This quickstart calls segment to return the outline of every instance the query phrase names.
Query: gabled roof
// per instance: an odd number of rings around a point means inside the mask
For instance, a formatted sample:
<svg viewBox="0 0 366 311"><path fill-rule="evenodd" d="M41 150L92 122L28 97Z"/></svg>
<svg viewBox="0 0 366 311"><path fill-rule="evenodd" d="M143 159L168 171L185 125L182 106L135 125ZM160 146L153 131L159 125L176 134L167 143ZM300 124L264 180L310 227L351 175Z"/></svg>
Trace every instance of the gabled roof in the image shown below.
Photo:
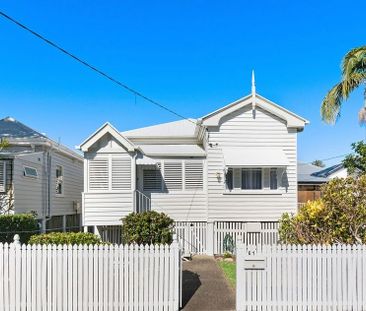
<svg viewBox="0 0 366 311"><path fill-rule="evenodd" d="M187 119L189 120L183 119L185 120L180 120L151 126L140 128L122 132L121 134L126 137L131 138L141 138L148 137L150 138L157 137L161 138L166 137L196 137L197 131L197 119Z"/></svg>
<svg viewBox="0 0 366 311"><path fill-rule="evenodd" d="M95 144L98 140L108 133L113 137L123 146L130 152L134 151L136 148L127 138L120 133L108 122L107 122L84 141L79 147L83 152L87 152L91 146Z"/></svg>
<svg viewBox="0 0 366 311"><path fill-rule="evenodd" d="M278 105L275 103L256 93L255 98L255 105L279 117L287 122L287 127L294 128L303 129L305 125L309 123L307 120ZM238 100L203 117L202 120L203 125L210 126L217 126L220 124L220 120L225 116L231 113L236 111L241 108L253 104L253 95L248 95Z"/></svg>
<svg viewBox="0 0 366 311"><path fill-rule="evenodd" d="M344 169L344 167L342 163L340 163L326 168L314 173L314 176L320 177L324 177L326 178L333 174L334 173L340 170Z"/></svg>
<svg viewBox="0 0 366 311"><path fill-rule="evenodd" d="M34 130L22 123L10 117L7 117L0 120L0 137L2 138L13 139L31 139L40 138L44 139L48 138L44 135Z"/></svg>
<svg viewBox="0 0 366 311"><path fill-rule="evenodd" d="M317 184L321 184L326 182L330 180L326 177L322 176L317 176L316 174L321 168L317 166L307 163L298 162L297 165L297 175L298 183Z"/></svg>

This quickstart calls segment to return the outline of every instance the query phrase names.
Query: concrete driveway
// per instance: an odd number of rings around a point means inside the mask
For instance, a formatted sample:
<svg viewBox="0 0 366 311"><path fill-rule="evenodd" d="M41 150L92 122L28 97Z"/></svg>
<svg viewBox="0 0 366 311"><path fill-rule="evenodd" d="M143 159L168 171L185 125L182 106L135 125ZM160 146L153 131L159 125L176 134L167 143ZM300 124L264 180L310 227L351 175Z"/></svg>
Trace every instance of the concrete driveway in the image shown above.
<svg viewBox="0 0 366 311"><path fill-rule="evenodd" d="M220 311L235 310L235 291L228 282L219 266L217 264L214 258L209 256L194 256L192 261L183 263L183 280L182 284L183 288L182 298L184 311L192 311L207 310Z"/></svg>

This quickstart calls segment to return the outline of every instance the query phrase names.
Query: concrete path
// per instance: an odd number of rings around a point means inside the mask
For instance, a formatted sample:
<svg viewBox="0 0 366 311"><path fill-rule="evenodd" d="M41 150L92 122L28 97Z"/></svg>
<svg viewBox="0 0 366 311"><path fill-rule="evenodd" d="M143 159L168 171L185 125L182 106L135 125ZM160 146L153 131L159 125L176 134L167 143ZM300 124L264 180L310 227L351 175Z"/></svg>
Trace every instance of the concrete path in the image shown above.
<svg viewBox="0 0 366 311"><path fill-rule="evenodd" d="M222 271L213 257L205 256L194 256L192 261L183 263L183 280L182 284L183 288L183 311L194 311L205 310L220 311L235 310L235 292L226 279Z"/></svg>

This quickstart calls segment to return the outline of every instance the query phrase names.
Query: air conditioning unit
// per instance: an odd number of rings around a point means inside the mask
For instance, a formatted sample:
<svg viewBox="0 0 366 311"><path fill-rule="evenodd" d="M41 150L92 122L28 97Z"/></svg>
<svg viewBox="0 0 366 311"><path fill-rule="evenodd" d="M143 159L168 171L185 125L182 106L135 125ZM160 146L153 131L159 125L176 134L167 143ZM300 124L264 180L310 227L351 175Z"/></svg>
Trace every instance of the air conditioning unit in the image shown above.
<svg viewBox="0 0 366 311"><path fill-rule="evenodd" d="M79 214L81 211L81 205L79 201L73 201L73 208L75 212L75 213Z"/></svg>

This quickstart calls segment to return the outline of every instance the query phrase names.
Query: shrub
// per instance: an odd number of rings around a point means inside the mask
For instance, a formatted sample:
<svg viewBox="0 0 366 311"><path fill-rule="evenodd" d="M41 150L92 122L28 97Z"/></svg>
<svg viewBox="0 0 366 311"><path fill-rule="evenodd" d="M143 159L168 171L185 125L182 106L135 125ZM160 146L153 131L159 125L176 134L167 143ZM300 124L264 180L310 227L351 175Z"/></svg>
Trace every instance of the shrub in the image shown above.
<svg viewBox="0 0 366 311"><path fill-rule="evenodd" d="M130 244L134 243L141 244L169 244L172 242L173 228L174 221L164 213L159 213L155 211L147 211L149 212L137 213L131 213L122 220L122 237L123 243Z"/></svg>
<svg viewBox="0 0 366 311"><path fill-rule="evenodd" d="M280 224L279 233L281 242L295 244L333 244L338 243L353 244L366 243L366 176L363 175L357 178L350 177L343 179L334 179L330 181L322 187L322 199L315 201L306 203L295 215L284 214L280 220Z"/></svg>
<svg viewBox="0 0 366 311"><path fill-rule="evenodd" d="M13 215L0 215L0 242L5 243L12 243L15 234L19 234L21 243L27 243L30 237L34 234L39 231L39 225L37 220L33 214L15 214Z"/></svg>
<svg viewBox="0 0 366 311"><path fill-rule="evenodd" d="M51 233L47 233L30 236L29 244L47 245L52 244L65 245L94 245L105 244L98 236L91 233L77 232L53 232Z"/></svg>

